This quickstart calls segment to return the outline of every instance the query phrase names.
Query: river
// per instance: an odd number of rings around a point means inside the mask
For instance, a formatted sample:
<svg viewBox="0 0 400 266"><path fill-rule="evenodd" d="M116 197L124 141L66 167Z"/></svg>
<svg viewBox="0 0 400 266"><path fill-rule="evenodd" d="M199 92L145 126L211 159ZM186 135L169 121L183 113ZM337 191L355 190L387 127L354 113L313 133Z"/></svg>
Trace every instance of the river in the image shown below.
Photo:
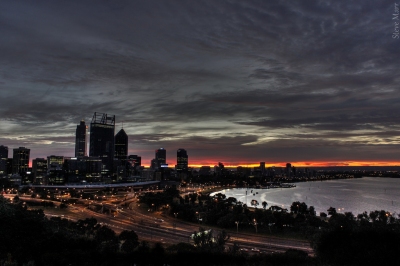
<svg viewBox="0 0 400 266"><path fill-rule="evenodd" d="M400 214L400 179L388 178L364 177L362 178L333 180L295 183L296 187L290 188L258 189L248 189L244 188L226 189L219 191L229 197L233 197L251 207L251 200L256 199L259 203L258 208L262 208L262 202L266 201L268 204L267 208L274 205L286 208L290 211L291 204L295 201L304 202L309 206L314 206L318 216L322 212L327 213L328 207L334 207L339 213L351 212L355 215L359 214L365 211L383 210L395 213Z"/></svg>

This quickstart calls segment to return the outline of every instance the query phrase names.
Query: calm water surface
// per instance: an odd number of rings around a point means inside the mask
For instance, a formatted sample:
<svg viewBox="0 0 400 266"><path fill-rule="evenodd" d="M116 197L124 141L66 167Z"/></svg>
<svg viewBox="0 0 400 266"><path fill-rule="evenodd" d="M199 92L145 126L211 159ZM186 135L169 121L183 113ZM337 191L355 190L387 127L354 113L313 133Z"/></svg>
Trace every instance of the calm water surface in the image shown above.
<svg viewBox="0 0 400 266"><path fill-rule="evenodd" d="M307 182L295 183L296 187L292 188L256 189L247 189L247 197L246 194L246 189L227 189L219 191L229 197L234 197L238 200L245 203L251 207L250 201L254 199L259 202L258 208L262 208L261 202L266 201L268 204L267 208L273 205L277 205L290 210L290 205L295 201L305 202L309 206L314 206L318 216L321 211L327 213L327 210L330 206L336 208L338 212L351 212L355 215L359 214L365 211L383 210L400 214L400 179L386 178L363 177L359 179L350 179Z"/></svg>

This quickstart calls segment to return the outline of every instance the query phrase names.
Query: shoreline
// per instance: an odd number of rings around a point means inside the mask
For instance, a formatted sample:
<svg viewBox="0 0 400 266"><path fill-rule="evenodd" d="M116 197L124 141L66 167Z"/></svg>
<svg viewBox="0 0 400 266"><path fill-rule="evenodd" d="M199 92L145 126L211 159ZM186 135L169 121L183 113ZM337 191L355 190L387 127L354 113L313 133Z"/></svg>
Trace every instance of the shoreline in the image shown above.
<svg viewBox="0 0 400 266"><path fill-rule="evenodd" d="M226 197L233 197L242 202L247 204L248 208L254 208L250 203L253 198L257 200L260 204L265 200L268 204L266 209L272 206L278 206L289 210L292 203L297 201L305 203L308 207L313 206L318 217L322 211L327 214L330 207L335 208L338 213L350 212L356 215L368 212L384 210L393 213L400 213L400 196L397 192L400 187L399 179L393 178L385 178L385 182L380 182L383 178L366 177L361 179L361 178L333 180L326 182L319 183L309 182L300 182L296 187L290 188L281 188L281 190L273 189L248 188L248 190L256 190L251 194L245 194L242 188L226 186L216 188L209 192L210 195L220 192L226 195ZM237 193L226 193L227 190L235 189Z"/></svg>

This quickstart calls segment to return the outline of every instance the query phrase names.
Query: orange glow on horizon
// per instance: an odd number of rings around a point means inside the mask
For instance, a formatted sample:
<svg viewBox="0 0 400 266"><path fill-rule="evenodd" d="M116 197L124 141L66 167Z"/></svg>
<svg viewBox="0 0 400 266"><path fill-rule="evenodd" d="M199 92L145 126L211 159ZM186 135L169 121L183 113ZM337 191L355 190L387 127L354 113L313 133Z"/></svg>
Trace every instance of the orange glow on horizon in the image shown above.
<svg viewBox="0 0 400 266"><path fill-rule="evenodd" d="M368 166L400 166L400 162L395 161L395 162L370 161L337 161L339 162L330 161L326 162L322 161L315 162L274 162L276 163L265 162L265 168L272 167L286 167L286 163L291 163L292 166L297 167L330 167L351 166L357 167ZM252 168L261 166L259 163L246 163L230 164L222 162L226 168L235 168L239 166ZM193 164L189 164L189 167L195 168L199 168L202 166L208 166L213 167L219 163L199 162ZM175 163L173 164L169 164L169 167L174 167ZM141 165L146 167L150 167L150 165Z"/></svg>

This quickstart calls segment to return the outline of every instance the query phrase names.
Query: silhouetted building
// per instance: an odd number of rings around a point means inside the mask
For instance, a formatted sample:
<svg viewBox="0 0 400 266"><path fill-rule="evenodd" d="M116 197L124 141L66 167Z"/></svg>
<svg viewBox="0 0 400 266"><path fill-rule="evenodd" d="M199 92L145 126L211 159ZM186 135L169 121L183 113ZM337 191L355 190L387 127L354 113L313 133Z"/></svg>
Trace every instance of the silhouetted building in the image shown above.
<svg viewBox="0 0 400 266"><path fill-rule="evenodd" d="M199 170L199 175L202 176L207 176L211 175L211 167L209 166L201 166Z"/></svg>
<svg viewBox="0 0 400 266"><path fill-rule="evenodd" d="M6 166L7 170L5 171L7 171L7 175L12 174L13 172L13 158L8 158L7 161Z"/></svg>
<svg viewBox="0 0 400 266"><path fill-rule="evenodd" d="M219 162L218 161L218 166L215 165L214 168L214 172L216 175L220 175L224 173L225 172L225 168L223 163Z"/></svg>
<svg viewBox="0 0 400 266"><path fill-rule="evenodd" d="M150 168L154 170L157 169L157 163L156 159L152 159L150 162Z"/></svg>
<svg viewBox="0 0 400 266"><path fill-rule="evenodd" d="M75 157L78 157L87 156L87 127L84 120L82 120L78 126L77 124L76 132L75 151Z"/></svg>
<svg viewBox="0 0 400 266"><path fill-rule="evenodd" d="M240 176L244 176L247 177L251 175L251 168L247 167L239 166L237 168L237 172Z"/></svg>
<svg viewBox="0 0 400 266"><path fill-rule="evenodd" d="M164 148L160 148L157 150L155 150L155 156L156 164L157 168L161 168L161 165L165 165L166 163L166 150Z"/></svg>
<svg viewBox="0 0 400 266"><path fill-rule="evenodd" d="M127 161L128 172L128 176L134 176L138 175L141 167L141 157L137 155L129 155Z"/></svg>
<svg viewBox="0 0 400 266"><path fill-rule="evenodd" d="M0 148L0 176L5 175L7 175L7 167L8 151L8 147L6 146L1 145Z"/></svg>
<svg viewBox="0 0 400 266"><path fill-rule="evenodd" d="M187 151L184 149L178 149L177 152L177 161L176 170L179 172L187 172L188 170L188 158Z"/></svg>
<svg viewBox="0 0 400 266"><path fill-rule="evenodd" d="M266 171L265 164L265 162L260 162L260 167L261 175L264 176Z"/></svg>
<svg viewBox="0 0 400 266"><path fill-rule="evenodd" d="M129 172L129 165L127 164L128 142L128 137L123 128L116 134L115 139L115 143L114 170L116 174L117 172L117 179L121 181L126 181L126 177L128 176Z"/></svg>
<svg viewBox="0 0 400 266"><path fill-rule="evenodd" d="M129 154L128 159L133 167L141 166L141 156L135 155L130 155Z"/></svg>
<svg viewBox="0 0 400 266"><path fill-rule="evenodd" d="M128 137L123 128L116 134L115 139L115 158L116 158L122 161L120 162L126 163L128 150Z"/></svg>
<svg viewBox="0 0 400 266"><path fill-rule="evenodd" d="M18 147L20 148L13 149L13 164L12 169L13 167L12 173L15 174L24 174L28 171L29 165L30 149L28 149L24 147Z"/></svg>
<svg viewBox="0 0 400 266"><path fill-rule="evenodd" d="M287 163L286 166L286 175L289 179L291 176L291 171L292 173L291 169L292 171L291 167L291 163Z"/></svg>
<svg viewBox="0 0 400 266"><path fill-rule="evenodd" d="M108 116L107 114L99 113L95 112L90 125L90 151L89 153L90 157L100 157L102 160L102 174L106 176L108 175L112 175L113 164L114 158L114 151L115 143L114 139L115 125L115 116Z"/></svg>

